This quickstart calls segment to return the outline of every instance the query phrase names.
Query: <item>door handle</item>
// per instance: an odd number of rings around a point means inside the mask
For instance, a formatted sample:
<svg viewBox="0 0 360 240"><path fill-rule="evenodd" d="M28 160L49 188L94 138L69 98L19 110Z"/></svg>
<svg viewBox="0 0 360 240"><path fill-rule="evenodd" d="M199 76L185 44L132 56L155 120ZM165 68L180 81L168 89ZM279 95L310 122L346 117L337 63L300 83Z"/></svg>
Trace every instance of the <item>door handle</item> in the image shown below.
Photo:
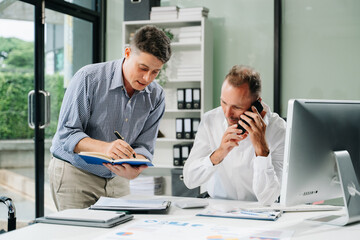
<svg viewBox="0 0 360 240"><path fill-rule="evenodd" d="M46 128L50 123L51 108L49 107L51 106L50 101L50 93L46 91L42 90L39 90L39 93L43 95L44 99L44 124L40 125L39 128L42 129ZM28 94L28 123L29 127L33 129L35 128L34 119L34 111L33 107L34 103L35 90L31 90Z"/></svg>

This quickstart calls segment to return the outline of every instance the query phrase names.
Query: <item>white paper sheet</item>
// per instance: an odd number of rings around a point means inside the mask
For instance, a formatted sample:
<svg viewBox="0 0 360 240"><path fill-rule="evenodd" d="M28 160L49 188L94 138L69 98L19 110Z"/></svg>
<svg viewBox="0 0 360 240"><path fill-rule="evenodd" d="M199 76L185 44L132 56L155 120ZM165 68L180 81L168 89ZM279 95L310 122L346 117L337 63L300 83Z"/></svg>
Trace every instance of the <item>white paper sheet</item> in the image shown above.
<svg viewBox="0 0 360 240"><path fill-rule="evenodd" d="M230 239L235 240L258 239L289 240L293 234L293 231L271 229L260 229L236 227L231 227L212 224L203 224L196 221L196 219L190 222L176 221L167 221L154 218L155 219L138 220L126 227L121 227L103 236L96 238L96 240L130 240L145 239L149 240L153 239L160 240L166 240L173 239L171 240L198 239Z"/></svg>

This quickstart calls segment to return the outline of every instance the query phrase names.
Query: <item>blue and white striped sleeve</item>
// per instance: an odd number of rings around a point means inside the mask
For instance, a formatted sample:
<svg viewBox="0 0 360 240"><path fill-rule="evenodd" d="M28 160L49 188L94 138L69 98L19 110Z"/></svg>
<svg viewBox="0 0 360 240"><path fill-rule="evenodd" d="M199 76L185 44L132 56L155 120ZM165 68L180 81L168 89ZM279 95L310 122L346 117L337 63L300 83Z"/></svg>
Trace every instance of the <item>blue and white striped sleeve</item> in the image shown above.
<svg viewBox="0 0 360 240"><path fill-rule="evenodd" d="M88 95L91 93L89 85L85 72L80 70L73 77L65 93L59 117L58 125L58 129L59 139L65 151L69 152L73 152L75 147L81 139L88 137L88 136L84 131L89 120L90 116L90 108L91 96Z"/></svg>

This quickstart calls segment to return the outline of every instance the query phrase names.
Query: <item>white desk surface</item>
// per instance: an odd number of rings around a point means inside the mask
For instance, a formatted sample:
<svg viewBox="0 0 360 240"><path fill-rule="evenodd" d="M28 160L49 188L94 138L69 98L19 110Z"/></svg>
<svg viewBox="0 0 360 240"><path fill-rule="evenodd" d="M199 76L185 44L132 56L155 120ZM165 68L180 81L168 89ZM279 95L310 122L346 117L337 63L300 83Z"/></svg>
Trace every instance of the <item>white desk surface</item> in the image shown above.
<svg viewBox="0 0 360 240"><path fill-rule="evenodd" d="M340 239L344 240L353 239L360 239L360 223L350 225L343 227L329 225L310 222L305 220L307 218L329 214L338 214L342 212L338 211L302 212L293 212L285 213L276 221L266 221L222 218L204 217L194 216L204 209L181 209L172 204L169 213L165 215L134 215L134 220L128 222L117 226L113 228L100 228L80 227L61 225L37 223L11 232L0 235L0 239L4 239L8 240L15 239L34 239L38 240L45 239L91 239L102 236L119 228L131 224L140 219L153 219L177 221L199 222L205 224L217 224L225 226L246 228L249 227L254 228L269 229L288 230L295 231L291 239L312 239L322 240ZM250 203L236 201L213 199L209 199L209 206L216 204L229 204L235 206L248 206ZM159 198L174 201L182 198L162 196L150 197L151 198ZM130 195L125 198L137 199L140 197Z"/></svg>

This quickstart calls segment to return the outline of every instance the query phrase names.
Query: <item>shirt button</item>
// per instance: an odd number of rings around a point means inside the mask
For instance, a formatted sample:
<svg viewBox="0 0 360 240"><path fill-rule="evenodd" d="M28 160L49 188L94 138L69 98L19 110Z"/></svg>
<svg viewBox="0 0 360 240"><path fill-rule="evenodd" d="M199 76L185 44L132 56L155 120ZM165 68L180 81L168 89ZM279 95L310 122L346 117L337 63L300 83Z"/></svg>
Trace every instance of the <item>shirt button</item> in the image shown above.
<svg viewBox="0 0 360 240"><path fill-rule="evenodd" d="M127 123L128 119L128 118L126 118L125 120Z"/></svg>

